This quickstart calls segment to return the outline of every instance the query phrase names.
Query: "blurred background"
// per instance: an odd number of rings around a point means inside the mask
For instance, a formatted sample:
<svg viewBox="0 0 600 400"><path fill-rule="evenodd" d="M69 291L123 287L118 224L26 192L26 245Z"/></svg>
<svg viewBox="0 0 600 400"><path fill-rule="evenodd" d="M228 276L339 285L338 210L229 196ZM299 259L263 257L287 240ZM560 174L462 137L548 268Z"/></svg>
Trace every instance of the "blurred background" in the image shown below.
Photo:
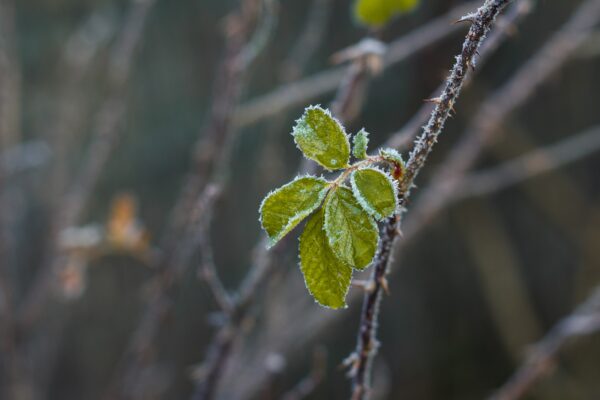
<svg viewBox="0 0 600 400"><path fill-rule="evenodd" d="M384 26L368 28L359 22L350 0L130 0L0 0L0 336L0 398L5 399L183 399L214 381L214 394L199 398L240 399L347 399L351 388L341 363L355 347L363 289L352 287L347 310L320 309L305 289L297 262L297 233L267 253L257 211L264 195L297 175L302 161L289 132L306 105L330 105L351 133L365 127L371 134L370 149L392 144L407 154L415 129L401 130L434 95L459 51L469 24L451 24L482 1L422 0L415 9L394 18ZM373 399L480 399L491 395L525 359L531 346L590 295L600 281L600 159L599 155L600 17L587 11L587 29L580 23L566 25L579 8L599 1L516 1L499 23L495 47L483 54L472 83L464 91L414 191L383 302L378 335L381 346L373 367ZM600 399L600 335L588 335L567 344L524 399ZM444 190L443 182L457 176L452 155L466 137L482 134L475 163L463 174L467 183ZM562 33L542 58L535 58Z"/></svg>

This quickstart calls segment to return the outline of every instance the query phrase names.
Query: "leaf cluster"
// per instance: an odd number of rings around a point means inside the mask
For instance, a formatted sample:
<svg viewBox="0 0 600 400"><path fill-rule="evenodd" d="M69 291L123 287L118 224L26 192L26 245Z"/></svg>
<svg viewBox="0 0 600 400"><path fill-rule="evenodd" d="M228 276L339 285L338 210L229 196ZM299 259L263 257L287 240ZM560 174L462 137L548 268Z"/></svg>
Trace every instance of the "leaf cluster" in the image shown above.
<svg viewBox="0 0 600 400"><path fill-rule="evenodd" d="M293 181L269 193L260 205L260 221L269 238L269 246L273 246L306 218L310 216L300 237L300 266L307 288L319 304L332 308L345 307L345 298L351 283L353 270L363 270L373 261L378 247L379 233L376 222L393 215L397 207L397 181L379 166L388 166L394 171L405 168L400 155L392 149L381 150L378 155L372 156L367 155L368 133L363 129L354 136L352 150L349 139L342 125L326 110L318 106L311 106L306 109L302 117L298 119L292 133L295 143L306 158L314 161L327 170L341 172L334 180L309 175L296 177ZM350 165L351 150L356 161Z"/></svg>

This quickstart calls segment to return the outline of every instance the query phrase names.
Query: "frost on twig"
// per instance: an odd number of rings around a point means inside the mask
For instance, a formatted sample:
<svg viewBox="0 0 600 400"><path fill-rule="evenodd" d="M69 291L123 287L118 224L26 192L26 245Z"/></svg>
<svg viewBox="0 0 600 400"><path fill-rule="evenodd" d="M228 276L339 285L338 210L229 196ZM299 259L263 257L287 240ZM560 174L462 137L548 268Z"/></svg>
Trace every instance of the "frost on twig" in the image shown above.
<svg viewBox="0 0 600 400"><path fill-rule="evenodd" d="M435 104L436 105L421 135L417 140L411 153L399 186L400 207L405 207L407 199L416 177L422 168L455 104L467 74L474 64L474 60L480 46L501 10L511 1L508 0L488 0L472 16L472 24L463 44L462 50L458 56L447 80L444 89ZM371 279L375 282L375 289L370 293L365 293L359 329L357 347L355 353L357 358L352 367L352 400L367 399L369 392L370 378L372 361L377 347L375 333L384 280L387 273L392 248L397 230L397 220L394 216L387 219L384 227L378 259L374 263L374 268Z"/></svg>

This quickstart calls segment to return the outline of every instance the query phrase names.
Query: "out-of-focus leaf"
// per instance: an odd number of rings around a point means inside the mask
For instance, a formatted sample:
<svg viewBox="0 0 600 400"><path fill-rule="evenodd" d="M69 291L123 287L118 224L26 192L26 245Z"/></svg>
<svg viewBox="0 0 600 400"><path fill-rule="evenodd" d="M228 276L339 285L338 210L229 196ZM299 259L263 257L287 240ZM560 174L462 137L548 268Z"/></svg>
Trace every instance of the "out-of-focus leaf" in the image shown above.
<svg viewBox="0 0 600 400"><path fill-rule="evenodd" d="M419 4L420 0L356 0L354 7L354 13L357 19L363 24L371 26L380 26L385 24L392 18L397 15L411 11L413 9Z"/></svg>

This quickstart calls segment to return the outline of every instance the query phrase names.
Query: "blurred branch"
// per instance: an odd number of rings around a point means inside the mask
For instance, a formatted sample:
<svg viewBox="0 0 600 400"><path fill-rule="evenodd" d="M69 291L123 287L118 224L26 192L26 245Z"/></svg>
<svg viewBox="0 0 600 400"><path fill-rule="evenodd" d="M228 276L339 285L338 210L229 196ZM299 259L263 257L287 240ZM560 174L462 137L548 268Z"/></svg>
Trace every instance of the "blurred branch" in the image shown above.
<svg viewBox="0 0 600 400"><path fill-rule="evenodd" d="M548 332L544 338L532 346L524 362L500 389L489 398L492 400L516 400L523 396L543 377L552 371L559 353L566 344L579 337L594 334L600 332L600 287L597 287L590 297L570 314L562 319Z"/></svg>
<svg viewBox="0 0 600 400"><path fill-rule="evenodd" d="M283 252L282 246L285 246L285 238L282 245L278 246L270 252L265 251L267 241L261 241L255 248L255 259L249 275L246 280L254 283L245 286L252 288L248 293L252 293L266 278L271 270L272 266L277 265L276 259L280 258L280 252ZM359 59L354 61L348 69L346 75L338 79L342 83L331 105L347 103L352 98L357 97L361 97L361 92L364 88L360 82L356 82L357 79L363 79L368 76L357 70L357 66L367 67L365 62ZM495 42L497 47L499 40L507 37L506 32L510 22L515 22L518 17L527 13L528 9L519 5L519 13L511 11L504 20L506 22L499 27L502 31L501 35L492 32L489 39ZM299 341L306 342L308 338L316 333L318 329L304 329L308 326L314 327L313 323L308 323L296 329L291 329L292 332L303 335L301 338L294 334L295 339L291 340L290 344ZM335 316L335 314L318 314L314 316L321 319L321 322L326 319L330 322ZM336 115L343 123L347 123L346 119L355 117L358 110L354 109L352 115L341 116ZM256 387L261 387L260 378L256 379L248 379ZM299 171L307 172L308 163L304 162ZM361 43L340 53L345 53L354 48L362 49ZM352 292L351 299L356 300L358 292ZM285 346L277 350L283 351L290 350ZM371 53L358 52L364 56L370 56ZM491 45L486 52L491 52L493 47ZM356 89L353 92L347 89L351 87ZM395 43L401 42L404 39L399 39ZM246 397L252 397L245 392ZM526 0L524 2L530 3ZM355 93L357 89L359 92Z"/></svg>
<svg viewBox="0 0 600 400"><path fill-rule="evenodd" d="M206 357L201 368L204 374L198 379L194 398L195 400L212 398L219 380L224 371L227 361L231 355L235 343L243 334L242 324L249 319L248 314L251 307L257 299L259 289L269 278L271 270L277 263L277 259L281 257L289 240L289 238L274 249L267 251L267 239L261 240L254 249L252 266L242 282L237 293L233 298L232 307L227 321L224 326L220 328L209 345ZM359 108L355 107L344 107L353 99L362 97L366 88L366 80L372 75L365 58L373 56L370 51L361 51L356 54L352 61L353 65L346 73L342 80L332 104L333 113L342 123L346 123L357 116ZM314 163L308 163L305 159L300 168L301 172L314 172L315 167Z"/></svg>
<svg viewBox="0 0 600 400"><path fill-rule="evenodd" d="M493 31L482 45L474 61L478 72L489 59L506 39L508 37L515 34L516 30L516 25L530 14L534 7L534 0L523 0L515 2L509 9L504 16L498 18L497 28ZM387 146L401 150L408 146L414 139L419 132L421 128L426 122L434 106L431 101L426 101L420 108L400 130L391 134L386 143ZM429 97L432 99L444 89L443 82L439 87L435 89ZM472 75L469 75L464 82L464 87L468 86L472 80Z"/></svg>
<svg viewBox="0 0 600 400"><path fill-rule="evenodd" d="M596 126L578 134L569 137L553 145L537 149L495 167L468 175L461 181L459 189L455 193L452 200L458 200L472 196L484 196L544 173L561 167L566 164L577 161L600 150L600 126Z"/></svg>
<svg viewBox="0 0 600 400"><path fill-rule="evenodd" d="M305 25L300 36L295 43L287 58L283 61L280 74L283 81L288 82L302 76L302 73L321 43L321 39L326 31L328 21L333 8L333 0L312 0Z"/></svg>
<svg viewBox="0 0 600 400"><path fill-rule="evenodd" d="M453 108L469 70L473 67L474 59L482 42L491 28L498 14L509 4L511 0L488 0L474 13L463 16L461 20L470 22L471 26L463 44L461 53L457 57L441 95L436 98L436 105L422 134L417 140L406 164L404 175L400 178L398 196L401 213L404 212L415 179L425 163ZM400 216L392 216L386 220L380 242L379 252L371 267L373 271L370 279L373 283L373 289L365 293L364 297L356 349L351 357L352 399L359 400L368 398L371 374L372 361L377 351L378 343L376 339L376 332L379 308L383 291L387 286L386 276L388 272L394 241L399 231Z"/></svg>
<svg viewBox="0 0 600 400"><path fill-rule="evenodd" d="M51 150L46 141L40 140L31 140L19 144L6 149L0 153L0 168L4 169L7 180L13 175L31 169L39 167L48 162L52 155Z"/></svg>
<svg viewBox="0 0 600 400"><path fill-rule="evenodd" d="M208 240L208 226L214 202L218 196L228 163L230 146L234 137L235 130L230 121L244 86L248 68L265 45L274 27L276 3L272 0L244 0L239 8L226 18L226 53L218 74L214 89L214 98L206 126L196 144L193 165L185 180L168 222L168 226L160 244L161 252L154 262L158 274L153 285L153 289L139 323L128 345L108 396L112 396L115 390L127 397L135 397L134 388L142 370L149 361L148 357L165 315L170 308L170 293L183 273L198 246L203 249L202 273L223 310L227 312L233 306L216 273ZM255 32L250 38L253 27ZM190 216L190 210L195 210Z"/></svg>
<svg viewBox="0 0 600 400"><path fill-rule="evenodd" d="M544 46L519 69L508 82L498 89L482 103L462 138L453 148L420 196L411 210L403 229L405 235L410 236L428 224L440 210L446 207L459 188L464 175L474 164L483 150L498 133L506 118L512 111L521 106L534 94L539 87L566 63L587 37L600 17L600 0L587 0L577 10L564 26L549 39Z"/></svg>
<svg viewBox="0 0 600 400"><path fill-rule="evenodd" d="M222 312L227 315L231 314L233 306L231 297L224 287L218 275L213 255L212 244L210 240L210 228L212 212L204 212L204 217L200 225L201 233L198 235L200 243L200 250L202 259L198 271L198 276L206 282ZM217 197L221 189L214 184L210 184L207 189L216 193L208 195Z"/></svg>
<svg viewBox="0 0 600 400"><path fill-rule="evenodd" d="M9 189L8 180L10 174L3 156L0 160L0 349L3 355L0 365L0 395L11 396L11 388L14 383L16 370L15 304L16 300L15 290L17 286L13 272L15 258L14 253L14 241L11 217L11 213L14 209L14 203ZM6 150L17 145L21 139L21 68L17 50L14 4L13 0L0 0L0 154L4 155Z"/></svg>
<svg viewBox="0 0 600 400"><path fill-rule="evenodd" d="M339 87L351 66L342 66L318 73L295 82L281 86L269 93L249 101L241 106L236 112L235 123L238 127L249 125L269 116L275 115L293 106L304 105L307 101L335 90ZM453 21L459 18L466 12L474 7L477 2L472 2L456 7L443 16L437 18L389 44L383 63L384 69L404 60L415 53L461 29L460 24L449 25L449 21Z"/></svg>
<svg viewBox="0 0 600 400"><path fill-rule="evenodd" d="M318 347L313 353L313 361L311 370L308 376L303 379L293 388L282 396L280 400L301 400L312 394L324 378L326 373L327 353L325 347Z"/></svg>
<svg viewBox="0 0 600 400"><path fill-rule="evenodd" d="M50 195L51 209L50 213L51 217L60 216L63 211L65 191L69 189L70 180L74 179L71 156L76 144L80 144L77 135L84 128L84 124L89 93L82 89L86 75L96 64L96 57L114 35L118 27L113 10L102 8L93 12L84 22L68 39L63 47L59 62L59 67L61 83L56 118L50 126L50 146L54 155L50 179L52 183L48 191ZM116 66L112 64L109 68L107 80L114 93L113 97L123 97L122 82L117 79L115 70ZM105 128L99 128L105 122L95 121L95 140L102 135L98 132ZM110 63L115 64L117 55L113 54ZM90 146L89 153L93 154L96 149ZM121 38L122 46L127 47L125 40ZM103 107L109 108L109 99ZM88 172L88 174L100 174L97 172ZM101 110L96 118L100 119ZM90 187L94 185L93 181Z"/></svg>
<svg viewBox="0 0 600 400"><path fill-rule="evenodd" d="M91 142L88 148L88 155L64 198L60 213L57 217L52 237L56 238L58 233L71 226L75 226L82 215L119 135L121 125L126 112L126 83L130 75L135 51L141 38L147 15L156 0L132 0L129 14L111 52L107 74L109 94L97 113L93 125ZM24 328L30 326L40 316L53 289L54 279L64 262L64 256L55 244L50 257L49 266L43 267L35 279L20 310L21 322Z"/></svg>

